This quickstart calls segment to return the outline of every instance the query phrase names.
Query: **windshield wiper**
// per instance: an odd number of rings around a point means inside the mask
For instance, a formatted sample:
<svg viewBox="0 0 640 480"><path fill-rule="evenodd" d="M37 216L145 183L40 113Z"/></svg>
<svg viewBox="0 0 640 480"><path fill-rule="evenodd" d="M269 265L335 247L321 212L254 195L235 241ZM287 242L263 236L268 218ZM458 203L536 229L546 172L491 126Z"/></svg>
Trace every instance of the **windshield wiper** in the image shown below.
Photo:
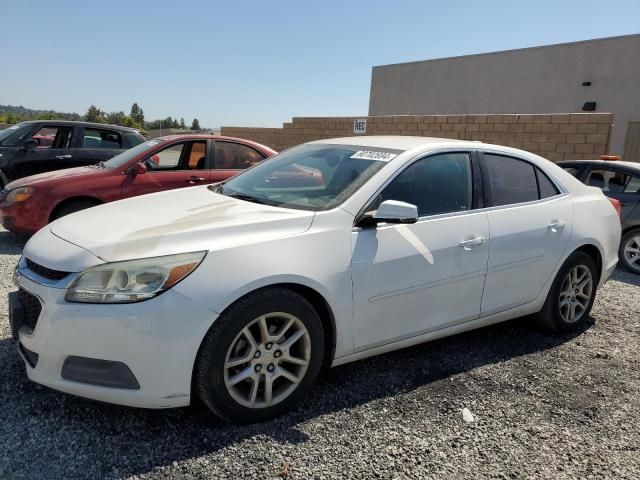
<svg viewBox="0 0 640 480"><path fill-rule="evenodd" d="M105 163L104 161L99 161L101 162L98 162L97 166L102 169L105 169L106 168Z"/></svg>
<svg viewBox="0 0 640 480"><path fill-rule="evenodd" d="M270 205L271 204L262 199L246 194L236 193L232 193L234 194L227 194L229 197L242 200L248 201L254 203L266 205Z"/></svg>

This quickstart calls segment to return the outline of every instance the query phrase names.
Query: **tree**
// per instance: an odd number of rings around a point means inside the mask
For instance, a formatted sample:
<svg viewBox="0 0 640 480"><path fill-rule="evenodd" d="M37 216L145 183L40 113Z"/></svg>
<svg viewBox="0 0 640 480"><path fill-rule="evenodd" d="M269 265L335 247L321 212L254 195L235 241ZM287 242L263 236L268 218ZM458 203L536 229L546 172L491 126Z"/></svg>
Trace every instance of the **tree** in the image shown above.
<svg viewBox="0 0 640 480"><path fill-rule="evenodd" d="M185 126L184 118L182 118L180 119L179 128L184 130L185 128L186 130L186 124Z"/></svg>
<svg viewBox="0 0 640 480"><path fill-rule="evenodd" d="M201 128L199 122L197 118L194 118L194 119L191 125L191 130L201 130Z"/></svg>
<svg viewBox="0 0 640 480"><path fill-rule="evenodd" d="M130 116L133 121L134 122L141 127L144 126L144 114L143 109L139 107L138 103L133 103L131 108L130 115Z"/></svg>
<svg viewBox="0 0 640 480"><path fill-rule="evenodd" d="M106 119L105 118L105 113L97 107L95 105L91 105L85 115L85 121L90 122L101 123L105 123Z"/></svg>

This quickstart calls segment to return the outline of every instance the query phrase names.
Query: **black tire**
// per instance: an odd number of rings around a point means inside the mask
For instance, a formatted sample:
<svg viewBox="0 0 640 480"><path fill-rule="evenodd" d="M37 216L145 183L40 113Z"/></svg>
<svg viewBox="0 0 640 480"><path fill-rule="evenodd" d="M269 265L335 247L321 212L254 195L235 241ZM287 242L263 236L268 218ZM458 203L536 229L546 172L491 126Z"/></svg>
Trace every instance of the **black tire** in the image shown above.
<svg viewBox="0 0 640 480"><path fill-rule="evenodd" d="M599 277L595 263L591 256L581 251L576 251L569 256L558 272L550 289L544 305L542 309L535 317L539 324L550 331L557 332L569 332L581 330L588 318L595 299L598 279ZM567 321L563 309L566 313L566 306L561 310L560 304L561 300L561 294L568 276L576 267L584 267L590 272L592 285L588 303L585 299L585 307L573 321Z"/></svg>
<svg viewBox="0 0 640 480"><path fill-rule="evenodd" d="M640 259L635 263L630 262L626 257L625 250L628 246L635 246L640 247L640 231L640 227L627 232L622 238L621 241L618 254L619 262L626 270L632 273L640 274Z"/></svg>
<svg viewBox="0 0 640 480"><path fill-rule="evenodd" d="M286 288L274 287L254 292L241 299L225 310L212 326L202 342L194 367L194 389L199 398L217 415L234 423L252 423L271 419L288 411L306 395L315 381L322 366L324 351L324 337L322 324L318 314L310 303L302 296ZM295 388L287 397L275 404L258 408L245 406L234 399L226 386L225 377L227 355L236 343L243 329L262 316L273 312L281 312L296 317L304 326L308 334L306 344L310 346L310 356L306 370L300 377L301 379ZM246 368L252 364L244 364L241 368ZM263 370L262 375L268 374Z"/></svg>
<svg viewBox="0 0 640 480"><path fill-rule="evenodd" d="M88 200L76 200L65 204L55 209L51 216L50 222L56 220L70 214L93 207L99 205L100 203L96 201Z"/></svg>

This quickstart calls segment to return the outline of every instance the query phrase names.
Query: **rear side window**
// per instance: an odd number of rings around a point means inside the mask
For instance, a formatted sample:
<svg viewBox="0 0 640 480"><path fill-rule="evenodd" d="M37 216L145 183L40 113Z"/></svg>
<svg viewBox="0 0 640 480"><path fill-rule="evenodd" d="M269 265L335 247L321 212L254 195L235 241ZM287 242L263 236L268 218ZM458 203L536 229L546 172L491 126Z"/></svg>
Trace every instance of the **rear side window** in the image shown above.
<svg viewBox="0 0 640 480"><path fill-rule="evenodd" d="M539 199L538 187L534 166L524 161L510 157L499 155L484 153L483 156L490 183L493 205L498 206L513 204L537 200Z"/></svg>
<svg viewBox="0 0 640 480"><path fill-rule="evenodd" d="M560 193L556 186L552 183L548 176L538 168L535 168L538 182L539 192L539 198L542 199L548 198L559 194Z"/></svg>
<svg viewBox="0 0 640 480"><path fill-rule="evenodd" d="M245 145L229 142L215 141L215 163L216 169L246 169L258 163L264 159L262 155L252 148Z"/></svg>
<svg viewBox="0 0 640 480"><path fill-rule="evenodd" d="M123 145L121 135L117 132L101 129L85 128L84 131L82 144L82 148L107 149L121 149Z"/></svg>
<svg viewBox="0 0 640 480"><path fill-rule="evenodd" d="M640 177L631 175L615 170L597 168L599 169L592 169L586 182L590 186L601 188L603 191L613 193L640 193Z"/></svg>

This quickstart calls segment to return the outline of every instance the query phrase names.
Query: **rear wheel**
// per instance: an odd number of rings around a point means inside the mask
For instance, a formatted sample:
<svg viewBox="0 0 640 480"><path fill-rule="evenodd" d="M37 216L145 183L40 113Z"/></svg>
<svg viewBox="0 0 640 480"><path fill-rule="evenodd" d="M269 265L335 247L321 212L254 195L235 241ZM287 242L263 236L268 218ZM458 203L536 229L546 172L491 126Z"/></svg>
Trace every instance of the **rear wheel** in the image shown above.
<svg viewBox="0 0 640 480"><path fill-rule="evenodd" d="M559 271L552 285L542 310L537 314L537 318L541 324L551 330L565 332L579 330L586 321L594 303L597 285L597 271L594 261L588 254L578 251L569 256Z"/></svg>
<svg viewBox="0 0 640 480"><path fill-rule="evenodd" d="M99 205L100 203L96 201L88 200L77 200L64 204L56 209L51 216L51 221L56 220L70 214L93 207Z"/></svg>
<svg viewBox="0 0 640 480"><path fill-rule="evenodd" d="M640 274L640 229L635 229L628 232L622 237L619 252L619 260L621 265L627 270L633 273Z"/></svg>
<svg viewBox="0 0 640 480"><path fill-rule="evenodd" d="M309 302L297 293L281 288L271 288L251 294L233 305L218 318L206 336L199 352L194 373L195 387L197 394L210 409L223 418L238 423L246 423L265 420L281 414L293 407L308 391L319 373L324 352L322 324L316 312Z"/></svg>

